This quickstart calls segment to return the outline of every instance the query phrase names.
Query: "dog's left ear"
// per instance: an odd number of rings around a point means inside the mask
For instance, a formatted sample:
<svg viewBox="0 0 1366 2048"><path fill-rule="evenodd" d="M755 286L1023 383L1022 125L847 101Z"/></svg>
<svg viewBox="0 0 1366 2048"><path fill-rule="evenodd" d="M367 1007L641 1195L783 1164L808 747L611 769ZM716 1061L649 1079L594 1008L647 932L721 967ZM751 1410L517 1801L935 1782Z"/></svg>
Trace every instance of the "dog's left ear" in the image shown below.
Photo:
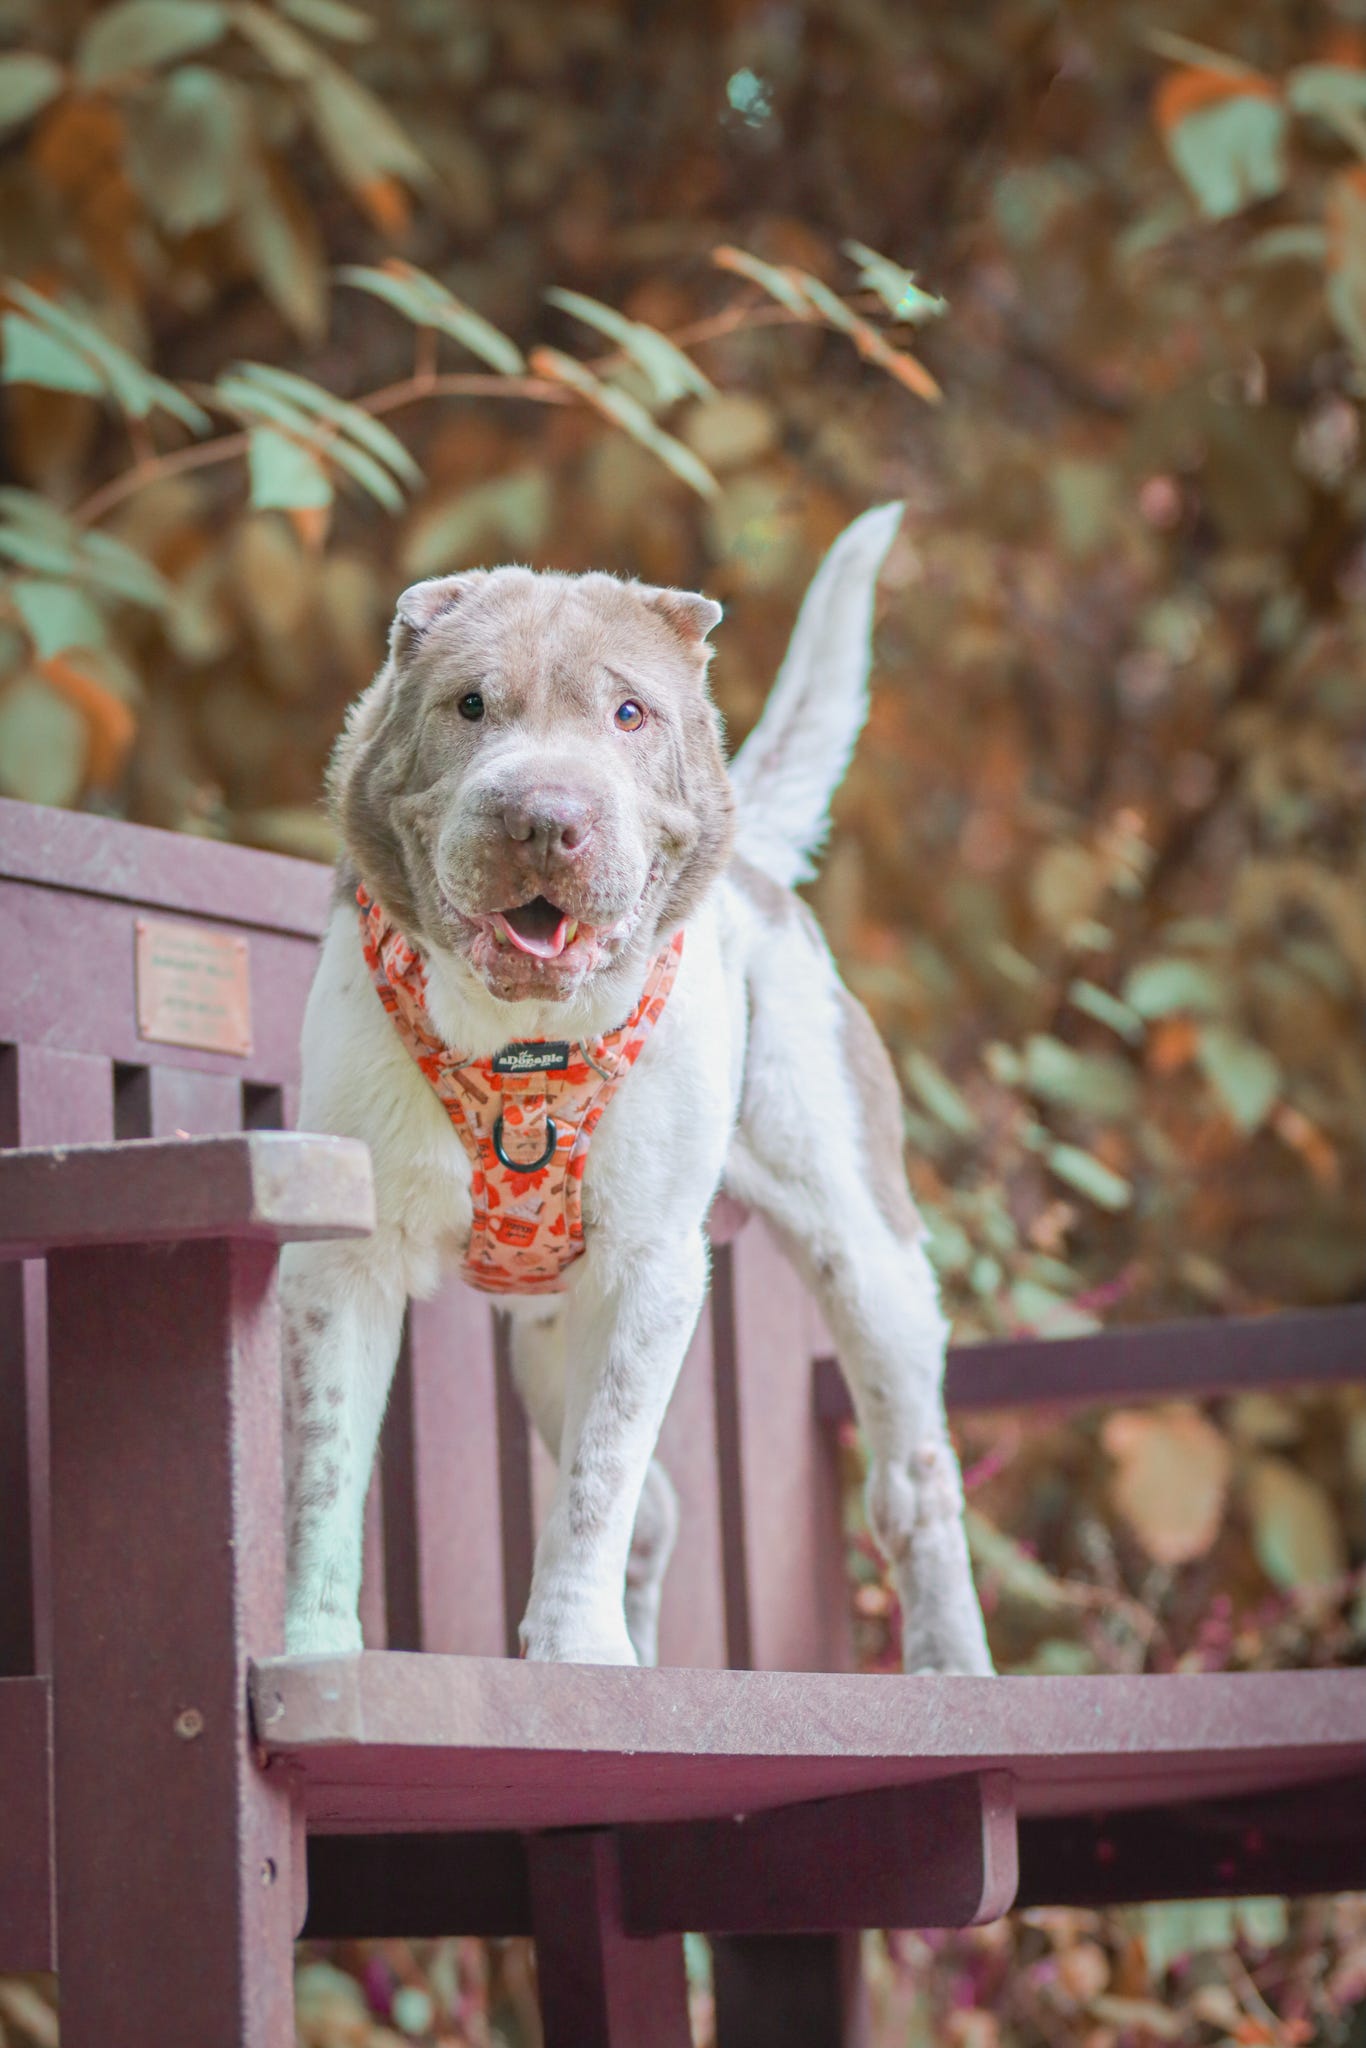
<svg viewBox="0 0 1366 2048"><path fill-rule="evenodd" d="M718 602L701 594L668 588L643 588L641 594L648 607L659 615L687 646L698 649L723 616L723 608Z"/></svg>

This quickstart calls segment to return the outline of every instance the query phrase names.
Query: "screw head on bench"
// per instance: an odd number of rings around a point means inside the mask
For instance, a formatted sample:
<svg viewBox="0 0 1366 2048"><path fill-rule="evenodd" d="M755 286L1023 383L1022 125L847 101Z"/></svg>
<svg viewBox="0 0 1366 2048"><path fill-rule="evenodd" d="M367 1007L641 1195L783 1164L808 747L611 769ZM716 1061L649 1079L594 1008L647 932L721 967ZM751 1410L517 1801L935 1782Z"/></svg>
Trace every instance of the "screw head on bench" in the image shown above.
<svg viewBox="0 0 1366 2048"><path fill-rule="evenodd" d="M176 1715L173 1725L175 1734L182 1740L189 1741L198 1738L204 1731L204 1716L197 1708L190 1707L182 1710Z"/></svg>

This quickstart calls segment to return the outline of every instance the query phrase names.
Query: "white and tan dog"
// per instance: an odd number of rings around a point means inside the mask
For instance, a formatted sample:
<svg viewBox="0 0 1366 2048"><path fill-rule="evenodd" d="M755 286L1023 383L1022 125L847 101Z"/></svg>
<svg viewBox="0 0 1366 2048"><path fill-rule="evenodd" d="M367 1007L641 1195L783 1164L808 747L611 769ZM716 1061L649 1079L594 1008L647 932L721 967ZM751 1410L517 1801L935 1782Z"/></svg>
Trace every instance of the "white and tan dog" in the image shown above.
<svg viewBox="0 0 1366 2048"><path fill-rule="evenodd" d="M960 1479L940 1395L946 1325L903 1170L899 1092L886 1054L791 885L807 872L866 711L873 588L901 512L890 504L855 521L820 566L761 721L727 772L706 677L714 601L610 578L482 570L416 585L400 599L386 665L350 715L329 783L348 858L305 1019L302 1127L365 1139L373 1155L380 1227L366 1242L290 1246L284 1263L290 1560L287 1647L296 1653L357 1650L362 1508L408 1297L432 1291L444 1263L467 1255L477 1172L449 1112L376 993L353 898L359 880L424 978L429 1039L477 1062L528 1040L591 1046L634 1011L655 961L684 932L673 992L595 1130L581 1174L582 1253L563 1269L563 1292L508 1298L519 1390L560 1471L521 1632L530 1658L609 1663L653 1662L661 1581L677 1526L673 1493L652 1452L707 1286L706 1216L719 1187L766 1218L818 1299L836 1341L869 1451L869 1519L896 1576L908 1670L991 1670L965 1544Z"/></svg>

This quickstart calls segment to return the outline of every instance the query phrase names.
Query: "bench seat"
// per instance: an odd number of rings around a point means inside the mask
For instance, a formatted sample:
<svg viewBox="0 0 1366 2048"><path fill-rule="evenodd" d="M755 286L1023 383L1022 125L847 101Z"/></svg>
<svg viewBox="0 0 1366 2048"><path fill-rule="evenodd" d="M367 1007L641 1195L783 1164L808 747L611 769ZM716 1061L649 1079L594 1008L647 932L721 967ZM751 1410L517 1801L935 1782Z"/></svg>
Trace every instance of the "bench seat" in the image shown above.
<svg viewBox="0 0 1366 2048"><path fill-rule="evenodd" d="M377 1652L349 1657L265 1659L253 1668L257 1741L301 1776L310 1830L340 1832L576 1827L712 1817L968 1772L1003 1769L1014 1775L1021 1814L1055 1815L1216 1797L1345 1776L1366 1767L1366 1673L1342 1671L1156 1676L1025 1676L1006 1679L538 1666L512 1660Z"/></svg>

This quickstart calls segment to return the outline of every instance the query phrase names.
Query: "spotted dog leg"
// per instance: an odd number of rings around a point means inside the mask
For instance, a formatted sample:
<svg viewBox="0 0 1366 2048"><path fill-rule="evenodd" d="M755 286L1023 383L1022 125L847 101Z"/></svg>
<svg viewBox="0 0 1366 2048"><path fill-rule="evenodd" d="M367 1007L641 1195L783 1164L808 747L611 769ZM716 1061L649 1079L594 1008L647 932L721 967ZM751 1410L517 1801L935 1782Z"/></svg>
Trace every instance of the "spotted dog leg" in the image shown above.
<svg viewBox="0 0 1366 2048"><path fill-rule="evenodd" d="M652 1667L657 1661L659 1615L664 1579L678 1532L678 1499L668 1474L656 1458L648 1465L636 1514L626 1571L625 1614L627 1628L639 1664ZM551 1456L558 1460L564 1417L566 1354L565 1312L561 1305L548 1310L543 1301L512 1317L512 1373L528 1415Z"/></svg>
<svg viewBox="0 0 1366 2048"><path fill-rule="evenodd" d="M289 1653L342 1654L362 1648L358 1615L364 1506L381 1421L400 1342L404 1304L402 1288L389 1284L362 1248L301 1244L287 1247L282 1257L281 1296L283 1329L287 1536L286 1648Z"/></svg>
<svg viewBox="0 0 1366 2048"><path fill-rule="evenodd" d="M867 1497L870 1525L889 1562L902 1607L905 1666L910 1671L985 1673L992 1667L967 1555L959 1464L947 1431L941 1391L946 1329L922 1234L903 1176L901 1095L889 1060L866 1014L842 986L820 936L794 900L761 926L751 963L751 1039L740 1125L726 1168L725 1188L767 1218L820 1302L852 1393L869 1458Z"/></svg>

